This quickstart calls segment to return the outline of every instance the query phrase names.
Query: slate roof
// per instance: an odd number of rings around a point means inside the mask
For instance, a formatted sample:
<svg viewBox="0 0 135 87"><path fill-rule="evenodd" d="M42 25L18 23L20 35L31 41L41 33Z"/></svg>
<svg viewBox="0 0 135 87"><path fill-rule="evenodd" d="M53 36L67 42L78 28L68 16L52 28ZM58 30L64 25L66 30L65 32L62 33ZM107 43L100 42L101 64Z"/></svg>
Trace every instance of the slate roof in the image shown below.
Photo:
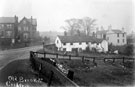
<svg viewBox="0 0 135 87"><path fill-rule="evenodd" d="M15 17L0 17L0 23L15 23Z"/></svg>
<svg viewBox="0 0 135 87"><path fill-rule="evenodd" d="M97 34L105 34L110 30L100 30L102 31L97 31ZM114 29L111 30L115 33L123 33L122 30Z"/></svg>
<svg viewBox="0 0 135 87"><path fill-rule="evenodd" d="M124 33L120 30L115 29L111 30L116 33Z"/></svg>
<svg viewBox="0 0 135 87"><path fill-rule="evenodd" d="M37 25L37 20L36 19L32 19L32 25ZM31 19L29 19L28 20L31 24Z"/></svg>
<svg viewBox="0 0 135 87"><path fill-rule="evenodd" d="M99 43L103 41L103 39L99 39L95 37L89 36L58 36L60 39L62 43L69 43L82 42L88 42L95 43Z"/></svg>

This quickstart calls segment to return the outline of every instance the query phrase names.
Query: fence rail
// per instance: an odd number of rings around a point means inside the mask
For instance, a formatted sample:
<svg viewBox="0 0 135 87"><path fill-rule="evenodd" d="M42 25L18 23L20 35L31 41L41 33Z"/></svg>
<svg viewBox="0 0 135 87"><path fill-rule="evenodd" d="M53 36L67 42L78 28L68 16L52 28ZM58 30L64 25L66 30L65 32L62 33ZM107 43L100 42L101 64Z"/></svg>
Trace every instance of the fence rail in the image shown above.
<svg viewBox="0 0 135 87"><path fill-rule="evenodd" d="M135 58L130 58L124 57L118 58L112 57L114 58L104 58L96 57L92 57L81 55L73 55L67 54L57 53L43 52L33 52L33 54L36 54L34 55L38 57L38 54L43 54L45 59L47 54L52 55L56 56L54 57L58 59L59 59L59 55L60 56L66 57L64 56L68 57L69 61L70 59L71 61L72 57L77 57L77 58L82 60L83 63L85 60L90 60L91 58L94 63L96 60L103 60L105 62L108 60L112 60L114 62L117 60L122 60L124 64L125 60L130 60L134 61L135 59Z"/></svg>

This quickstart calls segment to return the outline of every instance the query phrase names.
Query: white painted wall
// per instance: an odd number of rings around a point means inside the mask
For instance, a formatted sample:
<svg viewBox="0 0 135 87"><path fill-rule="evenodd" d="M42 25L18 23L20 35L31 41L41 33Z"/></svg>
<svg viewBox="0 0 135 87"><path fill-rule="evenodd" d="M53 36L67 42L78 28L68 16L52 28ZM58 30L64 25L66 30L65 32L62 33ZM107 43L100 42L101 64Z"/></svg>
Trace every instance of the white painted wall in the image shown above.
<svg viewBox="0 0 135 87"><path fill-rule="evenodd" d="M110 32L109 30L106 34L106 39L110 45L111 42L113 45L120 45L118 46L123 45L127 44L127 38L125 37L127 37L126 33L123 32L123 33L120 33L119 32L119 37L117 37L117 34L110 30ZM97 35L97 38L103 38L103 35ZM119 44L117 40L119 39ZM124 36L123 38L123 34L124 33ZM124 42L123 41L124 38Z"/></svg>
<svg viewBox="0 0 135 87"><path fill-rule="evenodd" d="M82 50L86 50L86 48L88 45L90 50L93 48L99 49L100 51L104 52L108 51L108 42L105 40L104 40L100 43L99 44L95 43L92 44L90 41L87 45L86 42L78 43L80 42L76 43L78 42L72 44L74 45L71 45L71 43L66 43L64 46L63 42L62 44L59 38L57 37L55 41L55 44L59 51L63 51L64 48L66 48L66 51L72 51L72 48L79 48L77 49L81 48Z"/></svg>
<svg viewBox="0 0 135 87"><path fill-rule="evenodd" d="M58 49L58 51L61 50L62 46L62 44L59 38L57 37L55 41L55 44Z"/></svg>
<svg viewBox="0 0 135 87"><path fill-rule="evenodd" d="M85 50L87 46L88 45L84 42L83 41L80 45L79 41L78 44L77 42L73 43L73 45L69 44L71 43L66 43L66 45L62 45L63 48L66 48L66 51L72 51L73 48L78 48L79 50L79 48L83 50Z"/></svg>
<svg viewBox="0 0 135 87"><path fill-rule="evenodd" d="M92 48L96 48L98 52L107 52L108 50L108 42L105 40L104 40L100 43L99 44L95 43L91 44L93 43L89 43L89 49L92 50Z"/></svg>
<svg viewBox="0 0 135 87"><path fill-rule="evenodd" d="M71 47L70 43L66 43L66 45L62 45L62 48L66 48L66 51L72 51L72 47Z"/></svg>
<svg viewBox="0 0 135 87"><path fill-rule="evenodd" d="M127 44L126 35L125 33L123 38L123 34L119 34L119 37L116 36L118 35L114 33L112 34L107 34L106 37L109 43L112 43L114 45L120 45L118 46ZM117 40L119 39L119 44ZM123 41L124 38L124 43ZM109 39L108 40L108 38L109 38Z"/></svg>
<svg viewBox="0 0 135 87"><path fill-rule="evenodd" d="M101 43L101 47L102 49L103 47L102 52L107 52L108 50L108 42L105 40L104 39Z"/></svg>

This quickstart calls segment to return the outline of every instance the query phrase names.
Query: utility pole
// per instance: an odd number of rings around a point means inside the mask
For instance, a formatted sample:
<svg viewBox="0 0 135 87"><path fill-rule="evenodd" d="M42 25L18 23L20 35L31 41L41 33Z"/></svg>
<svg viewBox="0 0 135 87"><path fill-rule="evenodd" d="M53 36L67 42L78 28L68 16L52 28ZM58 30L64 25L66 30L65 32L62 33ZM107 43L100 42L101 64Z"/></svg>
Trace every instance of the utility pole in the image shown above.
<svg viewBox="0 0 135 87"><path fill-rule="evenodd" d="M44 48L45 44L43 39L43 48L44 58L46 57L45 50L45 46Z"/></svg>
<svg viewBox="0 0 135 87"><path fill-rule="evenodd" d="M44 46L45 44L43 39L43 41L43 52L45 52Z"/></svg>

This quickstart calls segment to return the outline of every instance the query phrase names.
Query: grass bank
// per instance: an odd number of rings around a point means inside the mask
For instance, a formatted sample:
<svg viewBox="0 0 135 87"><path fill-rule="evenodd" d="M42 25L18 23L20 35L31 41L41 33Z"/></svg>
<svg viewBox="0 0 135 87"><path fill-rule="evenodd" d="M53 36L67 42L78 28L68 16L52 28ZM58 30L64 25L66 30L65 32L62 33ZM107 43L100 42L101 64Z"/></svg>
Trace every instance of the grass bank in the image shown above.
<svg viewBox="0 0 135 87"><path fill-rule="evenodd" d="M23 59L21 60L16 60L9 63L3 68L0 70L0 84L2 85L6 85L19 84L26 85L35 86L39 86L46 85L46 84L42 82L42 78L39 78L37 73L32 70L30 64L31 64L29 60L27 59Z"/></svg>
<svg viewBox="0 0 135 87"><path fill-rule="evenodd" d="M83 62L80 60L70 60L60 59L60 63L64 65L63 67L71 69L74 71L74 79L73 81L77 83L80 86L92 86L97 87L97 86L99 87L104 86L102 87L107 86L133 86L135 80L134 79L134 72L133 67L131 68L127 68L125 69L121 67L119 63L110 64L109 62L107 63L103 63L105 62L98 60L97 62L96 60L97 66L96 66L91 62L93 61L87 61Z"/></svg>

